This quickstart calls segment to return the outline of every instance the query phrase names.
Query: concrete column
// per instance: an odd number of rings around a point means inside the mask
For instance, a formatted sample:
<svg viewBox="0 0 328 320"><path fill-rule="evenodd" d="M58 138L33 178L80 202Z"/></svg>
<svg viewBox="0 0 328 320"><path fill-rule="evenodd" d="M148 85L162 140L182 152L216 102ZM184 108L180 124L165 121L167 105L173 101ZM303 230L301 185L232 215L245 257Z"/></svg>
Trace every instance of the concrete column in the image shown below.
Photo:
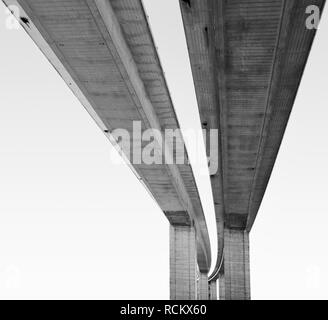
<svg viewBox="0 0 328 320"><path fill-rule="evenodd" d="M170 296L171 300L196 300L196 263L197 265L196 256L196 237L194 228L190 226L170 226Z"/></svg>
<svg viewBox="0 0 328 320"><path fill-rule="evenodd" d="M197 285L198 296L198 300L209 300L209 290L208 275L204 273L199 273L199 277Z"/></svg>
<svg viewBox="0 0 328 320"><path fill-rule="evenodd" d="M209 284L209 299L212 300L217 300L217 281L211 281Z"/></svg>
<svg viewBox="0 0 328 320"><path fill-rule="evenodd" d="M250 300L250 277L249 254L249 236L247 232L239 230L224 229L224 267L220 275L220 280L219 284L220 288L220 299L225 300Z"/></svg>
<svg viewBox="0 0 328 320"><path fill-rule="evenodd" d="M225 287L224 272L224 268L223 266L221 272L220 270L219 279L219 300L225 300L226 296L225 298Z"/></svg>

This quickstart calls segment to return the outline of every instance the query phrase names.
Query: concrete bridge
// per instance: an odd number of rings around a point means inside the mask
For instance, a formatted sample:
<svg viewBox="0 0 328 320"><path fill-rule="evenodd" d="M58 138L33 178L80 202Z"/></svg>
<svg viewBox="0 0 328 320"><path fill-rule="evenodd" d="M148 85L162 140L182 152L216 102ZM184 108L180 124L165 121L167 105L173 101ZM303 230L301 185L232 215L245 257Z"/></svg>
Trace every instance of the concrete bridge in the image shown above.
<svg viewBox="0 0 328 320"><path fill-rule="evenodd" d="M326 2L322 0L243 0L239 1L193 0L191 1L180 1L202 125L204 129L219 128L220 134L220 169L218 173L211 175L211 181L217 222L218 240L218 253L215 271L210 277L210 281L220 280L220 299L250 299L249 250L249 235L266 189L295 99L315 34L315 29L306 28L308 6L316 6L321 13Z"/></svg>
<svg viewBox="0 0 328 320"><path fill-rule="evenodd" d="M164 163L148 164L132 160L130 155L123 148L120 152L137 177L158 204L170 223L170 299L217 299L217 283L219 282L220 299L250 299L249 248L249 235L268 183L302 76L315 34L305 26L307 5L317 5L322 11L325 0L221 0L180 0L202 125L207 133L212 129L219 129L219 172L210 172L217 224L218 250L214 272L210 275L211 259L210 240L198 190L186 150L182 153L183 163ZM17 6L17 19L46 56L104 133L115 146L119 147L119 140L112 134L115 129L123 129L131 134L131 145L136 143L133 134L135 121L139 123L142 130L155 129L160 133L154 136L154 143L159 150L163 146L164 130L180 128L148 22L141 0L2 0L8 7ZM165 143L165 158L175 158L175 152ZM177 132L175 139L183 141L182 135Z"/></svg>

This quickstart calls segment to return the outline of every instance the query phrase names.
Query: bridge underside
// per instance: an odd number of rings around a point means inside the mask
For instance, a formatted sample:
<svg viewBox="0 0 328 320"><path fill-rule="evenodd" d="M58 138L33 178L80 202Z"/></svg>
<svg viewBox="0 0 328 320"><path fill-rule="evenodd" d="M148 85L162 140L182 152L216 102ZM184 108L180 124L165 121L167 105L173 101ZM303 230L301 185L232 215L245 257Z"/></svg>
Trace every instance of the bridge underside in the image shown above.
<svg viewBox="0 0 328 320"><path fill-rule="evenodd" d="M195 299L197 295L197 282L196 273L207 274L211 265L210 241L204 214L198 190L186 151L182 155L179 162L166 163L166 157L175 159L176 155L171 144L163 138L166 129L174 130L180 128L144 9L141 0L2 0L8 7L15 6L20 10L13 10L21 24L65 81L106 135L116 147L121 147L122 155L136 175L158 204L170 223L171 233L171 257L170 261L171 283L171 297L175 299ZM145 163L142 157L135 152L135 147L142 149L151 142L155 145L156 150L162 150L164 154L160 162ZM135 136L135 125L140 126L141 134L148 129L154 129L160 134L152 136L148 142L138 140ZM116 143L123 136L116 136L115 129L128 131L130 151ZM175 138L180 146L183 141L181 133L175 132Z"/></svg>
<svg viewBox="0 0 328 320"><path fill-rule="evenodd" d="M218 229L218 256L215 270L209 279L215 282L220 276L220 297L227 299L250 299L248 236L260 207L279 150L312 44L316 32L306 28L307 13L306 8L311 5L316 5L322 11L325 0L242 0L238 1L204 0L180 0L182 14L202 125L208 132L212 129L219 129L219 171L210 173Z"/></svg>
<svg viewBox="0 0 328 320"><path fill-rule="evenodd" d="M127 161L136 175L157 202L170 223L170 294L172 299L217 299L217 280L220 279L219 289L220 299L250 299L249 244L249 235L267 186L293 105L315 34L315 30L308 30L305 26L307 5L317 5L321 11L326 0L180 0L183 19L202 125L209 135L210 129L219 129L219 171L210 173L216 215L218 235L218 254L214 273L208 277L211 260L209 237L197 186L186 153L183 164L149 164ZM2 0L7 6L14 5L20 7L18 20L47 57L103 131L115 143L109 134L116 129L126 129L130 134L132 146L135 142L133 138L134 122L138 121L142 130L157 129L163 135L164 129L178 129L179 125L141 0ZM160 139L155 137L154 142L160 149ZM123 156L128 160L132 160L124 149Z"/></svg>

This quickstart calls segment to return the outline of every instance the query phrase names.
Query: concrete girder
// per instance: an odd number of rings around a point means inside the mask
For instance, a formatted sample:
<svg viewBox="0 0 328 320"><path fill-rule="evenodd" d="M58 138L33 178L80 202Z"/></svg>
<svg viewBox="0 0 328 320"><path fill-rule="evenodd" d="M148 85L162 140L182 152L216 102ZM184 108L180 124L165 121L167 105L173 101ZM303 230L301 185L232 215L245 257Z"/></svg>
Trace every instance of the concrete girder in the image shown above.
<svg viewBox="0 0 328 320"><path fill-rule="evenodd" d="M132 123L131 118L142 122L144 128L158 129L161 133L166 127L180 127L178 123L145 13L140 0L123 0L69 1L59 0L55 1L45 0L2 0L8 6L14 5L18 7L20 16L17 17L23 27L50 61L102 130L115 146L115 142L110 135L111 131L122 126L130 130ZM167 216L172 225L176 222L169 217L179 214L181 218L194 226L196 232L198 265L202 271L208 272L211 264L210 242L205 219L193 174L190 165L160 165L159 167L128 164L153 197ZM147 85L140 68L140 52L136 52L132 44L126 27L138 32L142 27L143 39L147 41L148 55L150 50L155 62L153 66L159 78L150 80L160 82L160 89L167 104L165 111L169 116L165 118L162 107L157 104L152 93ZM129 25L120 22L121 14L133 9L138 19L129 21ZM157 180L151 172L160 172L159 178L167 178L166 184L162 186L162 180Z"/></svg>
<svg viewBox="0 0 328 320"><path fill-rule="evenodd" d="M220 136L219 143L219 171L215 174L211 174L211 182L217 222L218 242L218 252L215 269L209 280L218 280L220 270L223 266L224 228L250 232L265 192L285 131L316 31L315 29L307 29L305 23L307 18L306 9L308 5L317 5L321 13L325 4L325 0L260 0L255 2L251 0L238 1L199 0L185 1L180 0L181 9L199 109L201 122L207 130L218 128Z"/></svg>

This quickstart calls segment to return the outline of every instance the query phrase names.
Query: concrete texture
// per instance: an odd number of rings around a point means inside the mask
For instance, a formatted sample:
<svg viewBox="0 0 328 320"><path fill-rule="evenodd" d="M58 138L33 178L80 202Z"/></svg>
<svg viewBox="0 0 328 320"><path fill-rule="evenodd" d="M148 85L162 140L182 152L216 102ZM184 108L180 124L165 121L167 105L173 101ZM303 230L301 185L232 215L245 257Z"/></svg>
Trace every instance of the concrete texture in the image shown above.
<svg viewBox="0 0 328 320"><path fill-rule="evenodd" d="M211 181L217 222L218 238L218 252L215 270L209 280L218 278L223 259L224 235L223 228L250 231L255 220L271 174L295 99L316 31L307 29L305 23L308 16L305 9L310 5L317 5L322 12L325 0L254 0L232 1L206 0L180 0L182 14L202 126L205 130L219 129L219 169L217 173L211 173Z"/></svg>
<svg viewBox="0 0 328 320"><path fill-rule="evenodd" d="M317 5L322 11L325 0L254 0L232 1L206 0L180 0L202 126L209 133L209 129L219 129L219 171L210 173L217 224L218 240L218 253L214 272L208 279L207 274L211 264L210 242L201 202L187 153L183 165L128 163L136 175L157 202L170 223L170 279L172 299L194 299L196 295L196 262L200 271L199 297L208 299L212 292L216 279L220 279L220 299L250 299L249 266L249 243L248 236L257 214L271 174L295 99L316 31L305 29L306 9L307 5ZM20 9L20 15L17 19L43 52L106 135L110 138L110 132L115 129L125 129L132 135L134 121L140 121L142 130L150 128L160 130L162 137L165 129L177 129L179 125L144 9L140 0L2 0L7 5L17 5ZM154 142L159 145L159 138Z"/></svg>
<svg viewBox="0 0 328 320"><path fill-rule="evenodd" d="M212 300L218 300L217 293L217 281L214 281L214 280L209 283L209 299Z"/></svg>
<svg viewBox="0 0 328 320"><path fill-rule="evenodd" d="M225 229L224 234L224 241L225 245L224 250L224 266L219 278L220 296L220 300L250 300L250 272L249 249L249 236L247 231Z"/></svg>
<svg viewBox="0 0 328 320"><path fill-rule="evenodd" d="M226 300L225 288L224 271L224 267L225 266L221 267L219 274L218 283L219 281L219 300Z"/></svg>
<svg viewBox="0 0 328 320"><path fill-rule="evenodd" d="M18 19L23 27L47 57L106 135L110 138L110 131L117 129L126 129L133 140L133 121L140 121L142 130L156 129L163 133L165 129L177 129L179 125L144 9L140 0L85 0L81 1L71 0L3 0L4 4L18 6L20 14ZM197 254L199 267L208 272L211 262L210 243L205 219L198 191L188 157L186 152L184 164L180 165L129 163L139 180L148 190L159 205L171 224L182 223L188 225L193 224L197 232ZM160 145L160 139L155 140L155 144ZM129 154L124 154L128 160Z"/></svg>
<svg viewBox="0 0 328 320"><path fill-rule="evenodd" d="M195 300L197 292L196 285L196 274L197 270L196 265L197 264L196 257L196 240L194 228L191 226L170 226L170 300Z"/></svg>
<svg viewBox="0 0 328 320"><path fill-rule="evenodd" d="M198 300L209 300L209 289L208 274L204 273L199 273L199 277L197 282Z"/></svg>

